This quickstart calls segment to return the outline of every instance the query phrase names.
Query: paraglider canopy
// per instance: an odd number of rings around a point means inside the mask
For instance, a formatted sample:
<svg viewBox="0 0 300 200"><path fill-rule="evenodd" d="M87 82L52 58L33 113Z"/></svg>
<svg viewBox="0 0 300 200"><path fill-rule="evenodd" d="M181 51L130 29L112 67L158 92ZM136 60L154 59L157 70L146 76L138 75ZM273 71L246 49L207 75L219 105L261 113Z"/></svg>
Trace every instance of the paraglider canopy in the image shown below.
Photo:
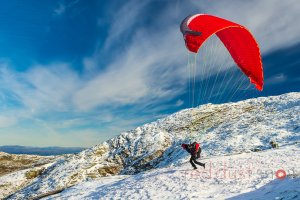
<svg viewBox="0 0 300 200"><path fill-rule="evenodd" d="M211 15L203 14L197 14L186 17L181 24L180 29L184 37L186 46L189 51L196 53L198 52L202 45L208 38L214 34L216 34L230 53L232 57L235 62L245 75L249 77L251 83L255 85L258 90L263 90L263 71L260 50L257 43L252 35L245 27L230 21L217 17Z"/></svg>

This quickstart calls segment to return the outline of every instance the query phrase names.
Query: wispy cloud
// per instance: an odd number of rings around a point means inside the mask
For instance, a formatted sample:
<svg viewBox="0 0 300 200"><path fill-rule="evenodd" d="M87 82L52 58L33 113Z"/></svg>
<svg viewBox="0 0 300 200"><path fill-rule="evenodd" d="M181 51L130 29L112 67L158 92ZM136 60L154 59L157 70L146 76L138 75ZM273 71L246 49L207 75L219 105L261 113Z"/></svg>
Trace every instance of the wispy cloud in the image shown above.
<svg viewBox="0 0 300 200"><path fill-rule="evenodd" d="M66 8L66 6L64 4L60 3L57 8L54 9L54 14L58 16L59 15L63 14L65 12Z"/></svg>
<svg viewBox="0 0 300 200"><path fill-rule="evenodd" d="M55 64L51 66L34 66L29 70L25 72L18 72L10 70L6 67L1 68L1 82L14 94L15 100L20 102L22 104L28 109L33 112L38 111L46 111L49 109L59 111L63 110L69 107L70 99L74 90L78 88L81 82L75 72L70 70L68 66L64 64Z"/></svg>
<svg viewBox="0 0 300 200"><path fill-rule="evenodd" d="M137 30L133 37L135 39L128 46L124 52L116 58L114 62L107 66L105 71L87 82L87 83L76 95L75 104L84 109L89 109L94 107L112 103L122 105L140 103L148 103L159 98L162 102L164 98L175 96L181 93L187 76L184 72L186 72L186 62L181 58L186 58L185 56L181 57L184 52L173 51L176 45L181 50L182 43L173 43L181 37L177 32L174 32L174 26L164 27L164 33L169 36L167 40L161 37L160 32L153 32L149 33L146 28ZM102 54L100 54L91 59L88 64L97 62L97 59L101 59Z"/></svg>
<svg viewBox="0 0 300 200"><path fill-rule="evenodd" d="M75 104L82 109L88 109L112 102L119 105L134 104L147 99L147 103L151 102L152 97L159 98L162 102L165 97L172 94L175 96L181 93L184 85L189 77L186 72L186 56L182 37L178 29L178 23L174 23L178 17L171 4L162 14L156 14L152 16L158 20L154 23L158 28L152 29L152 27L140 27L136 25L142 15L143 8L147 6L150 2L146 1L142 3L132 0L125 4L119 9L115 11L111 23L108 36L102 49L105 49L123 38L127 38L127 34L131 35L127 43L127 47L123 53L116 57L114 62L106 67L105 71L87 82L76 95ZM299 17L300 6L294 0L284 1L263 1L255 0L244 2L234 0L213 2L208 1L188 2L181 4L183 10L197 10L227 18L242 24L250 29L258 40L263 52L266 53L286 45L292 45L296 40L300 41L298 34L298 27L287 25ZM207 69L197 71L197 76L207 77L229 68L233 63L226 49L222 45L220 41L212 40L213 48L203 48L205 55L205 59L200 57L200 66ZM94 57L86 60L86 69L94 68L103 55L103 51L99 51ZM281 9L290 9L289 16L282 16ZM118 50L112 50L112 52L118 52ZM215 59L215 55L218 55L218 59ZM283 38L282 35L289 35Z"/></svg>
<svg viewBox="0 0 300 200"><path fill-rule="evenodd" d="M270 85L273 84L278 84L283 82L287 80L287 76L285 74L281 73L279 74L278 74L274 76L269 78L265 81L267 85L268 84Z"/></svg>
<svg viewBox="0 0 300 200"><path fill-rule="evenodd" d="M131 1L126 1L126 3L122 4L120 8L116 8L119 10L114 10L111 14L110 24L111 24L108 32L108 36L105 41L104 48L107 49L115 44L116 44L116 42L124 40L124 38L128 39L128 35L130 34L134 34L134 31L136 31L135 25L139 22L140 18L139 18L143 11L143 9L149 2L149 0L140 1L138 2L135 0L129 0Z"/></svg>
<svg viewBox="0 0 300 200"><path fill-rule="evenodd" d="M9 63L2 63L0 67L0 101L16 103L11 108L7 105L1 107L0 126L12 131L14 125L16 135L24 134L23 139L28 135L38 135L39 130L45 130L45 140L41 140L40 144L45 144L50 141L59 145L71 135L73 139L67 145L78 145L83 136L88 136L84 144L96 144L94 140L101 137L106 139L111 135L115 134L151 119L162 115L159 111L182 106L185 101L176 99L184 93L189 79L187 64L188 55L184 45L183 39L178 27L181 21L186 15L197 12L208 13L230 19L247 26L257 39L264 53L266 54L276 49L292 45L300 41L300 26L292 25L299 21L300 5L297 0L280 1L276 0L255 0L245 1L233 0L213 2L209 0L169 3L163 12L147 13L147 8L153 1L145 1L129 0L112 10L111 18L104 20L109 21L109 25L105 31L108 35L103 41L96 46L92 56L81 58L85 69L81 72L76 71L70 63L54 63L46 65L34 65L29 70L21 72L15 71ZM199 54L197 62L202 68L195 72L197 76L207 77L218 73L219 69L213 66L221 66L221 71L228 69L232 61L226 50L220 44L212 40L214 49L206 48L205 60ZM54 11L54 16L62 16L68 8L76 5L80 1L76 0L68 4L60 2ZM273 84L284 81L287 77L283 74L279 74L266 81ZM20 123L26 120L36 124L36 128L22 130ZM100 60L113 55L114 59L108 63L103 64ZM142 19L149 15L151 19ZM219 59L214 59L217 54ZM120 49L118 45L123 45Z"/></svg>
<svg viewBox="0 0 300 200"><path fill-rule="evenodd" d="M233 0L212 2L208 0L204 0L202 1L193 1L194 6L198 7L200 12L205 12L229 19L245 26L254 34L259 43L263 53L267 53L276 49L290 46L300 42L300 37L299 35L300 27L292 25L296 22L300 20L300 3L296 0L288 0L284 1L278 0L267 0L263 1L257 0L243 1Z"/></svg>
<svg viewBox="0 0 300 200"><path fill-rule="evenodd" d="M80 0L75 0L73 1L68 2L70 3L66 3L60 2L56 8L54 10L54 12L53 10L55 16L59 16L65 13L67 9L77 4Z"/></svg>
<svg viewBox="0 0 300 200"><path fill-rule="evenodd" d="M183 105L184 103L184 101L182 100L177 100L175 105L178 107Z"/></svg>

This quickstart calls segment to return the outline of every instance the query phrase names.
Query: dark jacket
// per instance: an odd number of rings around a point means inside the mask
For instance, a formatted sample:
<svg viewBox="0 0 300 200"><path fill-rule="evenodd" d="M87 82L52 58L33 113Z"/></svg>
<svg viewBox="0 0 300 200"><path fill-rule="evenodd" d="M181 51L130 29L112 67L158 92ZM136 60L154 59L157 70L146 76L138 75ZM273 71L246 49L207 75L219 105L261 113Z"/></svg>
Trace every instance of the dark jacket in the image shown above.
<svg viewBox="0 0 300 200"><path fill-rule="evenodd" d="M183 148L188 152L192 155L191 156L199 158L200 157L201 149L200 144L196 142L195 142L191 144L183 144L181 145L182 147Z"/></svg>

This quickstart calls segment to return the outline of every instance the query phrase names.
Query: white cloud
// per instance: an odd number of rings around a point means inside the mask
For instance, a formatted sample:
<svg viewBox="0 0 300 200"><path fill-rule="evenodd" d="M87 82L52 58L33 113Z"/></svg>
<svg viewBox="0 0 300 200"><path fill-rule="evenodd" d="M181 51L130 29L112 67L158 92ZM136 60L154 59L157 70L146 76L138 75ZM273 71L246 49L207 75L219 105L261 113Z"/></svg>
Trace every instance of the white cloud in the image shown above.
<svg viewBox="0 0 300 200"><path fill-rule="evenodd" d="M148 89L139 73L140 72L127 73L120 69L115 70L111 70L105 73L98 76L92 80L87 83L81 90L79 90L75 96L74 101L77 106L83 109L90 109L95 107L99 105L106 105L114 103L121 104L130 104L135 102L146 94Z"/></svg>
<svg viewBox="0 0 300 200"><path fill-rule="evenodd" d="M73 0L75 1L70 1L68 4L64 3L59 3L59 4L54 10L54 12L53 10L55 16L59 16L65 13L67 9L78 3L80 0Z"/></svg>
<svg viewBox="0 0 300 200"><path fill-rule="evenodd" d="M132 27L135 26L139 19L139 15L143 14L142 13L142 9L149 3L149 0L138 1L134 0L129 0L131 1L126 1L118 10L114 10L111 14L112 18L111 19L111 24L110 28L108 32L108 36L105 41L104 48L107 49L115 44L116 41L122 40L122 38L127 38L128 34L132 34L132 31L136 28Z"/></svg>
<svg viewBox="0 0 300 200"><path fill-rule="evenodd" d="M61 15L65 12L66 8L67 7L63 4L59 4L57 8L54 9L54 14L57 15Z"/></svg>
<svg viewBox="0 0 300 200"><path fill-rule="evenodd" d="M135 33L134 40L123 54L119 55L111 65L107 66L106 70L86 83L84 87L75 95L74 101L77 106L87 110L99 106L114 103L118 105L124 105L129 104L151 102L151 100L170 98L182 92L182 88L184 85L186 67L182 60L180 52L173 50L176 45L179 49L182 44L175 44L172 42L178 40L179 34L173 32L173 28L165 27L164 31L168 36L168 41L158 33L149 33L145 30L140 30ZM94 59L101 59L101 53Z"/></svg>
<svg viewBox="0 0 300 200"><path fill-rule="evenodd" d="M254 35L258 41L263 53L267 53L274 50L296 44L300 41L299 30L300 32L300 26L295 25L300 19L300 5L298 0L288 0L284 1L280 0L255 0L243 1L235 0L217 1L203 0L201 1L193 1L193 4L201 10L198 11L208 13L228 19L246 26Z"/></svg>
<svg viewBox="0 0 300 200"><path fill-rule="evenodd" d="M97 66L97 60L96 60L92 57L86 57L88 58L83 58L83 65L85 69L86 72L94 72L92 71L96 70Z"/></svg>
<svg viewBox="0 0 300 200"><path fill-rule="evenodd" d="M184 104L184 101L180 99L181 100L177 100L175 105L178 107Z"/></svg>
<svg viewBox="0 0 300 200"><path fill-rule="evenodd" d="M55 64L48 66L33 66L32 69L22 73L13 71L6 67L1 67L1 83L6 86L9 91L14 94L16 100L23 104L26 108L32 112L50 111L62 111L69 108L71 106L73 106L69 104L73 93L81 84L79 79L75 72L71 71L67 65L63 64Z"/></svg>
<svg viewBox="0 0 300 200"><path fill-rule="evenodd" d="M274 76L271 77L264 82L267 84L271 84L269 85L274 84L278 84L283 82L287 80L287 76L285 74L281 73L279 74L278 74Z"/></svg>

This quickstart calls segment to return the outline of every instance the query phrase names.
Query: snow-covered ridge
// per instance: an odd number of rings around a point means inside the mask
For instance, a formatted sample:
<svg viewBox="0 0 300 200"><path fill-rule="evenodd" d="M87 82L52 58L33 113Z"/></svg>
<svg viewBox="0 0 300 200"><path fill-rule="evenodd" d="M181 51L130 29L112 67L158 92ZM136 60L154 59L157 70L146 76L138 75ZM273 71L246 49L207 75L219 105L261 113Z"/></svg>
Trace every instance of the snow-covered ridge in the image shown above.
<svg viewBox="0 0 300 200"><path fill-rule="evenodd" d="M202 160L206 165L205 169L192 170L190 163L183 164L177 167L162 168L151 170L127 177L118 175L110 177L101 178L97 180L84 182L65 190L59 194L53 195L45 199L59 199L63 200L76 199L84 199L88 200L93 199L129 199L133 200L166 199L184 199L199 200L210 199L219 200L229 199L240 200L299 199L300 195L300 175L299 166L300 162L297 158L300 152L300 145L290 145L277 149L270 149L266 151L258 152L244 153L236 155L224 156L218 156ZM278 170L285 170L286 174L286 178L278 179L276 176Z"/></svg>
<svg viewBox="0 0 300 200"><path fill-rule="evenodd" d="M196 108L183 110L167 117L145 125L130 131L122 133L118 136L75 155L71 155L63 157L50 166L31 184L11 197L12 199L17 198L33 197L46 192L70 186L84 181L117 174L134 174L151 169L172 166L178 166L185 162L188 155L182 152L180 143L192 140L196 140L200 142L203 149L203 157L210 157L220 155L247 152L260 146L268 147L271 140L276 140L281 146L285 145L289 145L299 141L300 134L300 93L290 93L279 96L251 99L235 103L230 103L218 105L208 104Z"/></svg>

